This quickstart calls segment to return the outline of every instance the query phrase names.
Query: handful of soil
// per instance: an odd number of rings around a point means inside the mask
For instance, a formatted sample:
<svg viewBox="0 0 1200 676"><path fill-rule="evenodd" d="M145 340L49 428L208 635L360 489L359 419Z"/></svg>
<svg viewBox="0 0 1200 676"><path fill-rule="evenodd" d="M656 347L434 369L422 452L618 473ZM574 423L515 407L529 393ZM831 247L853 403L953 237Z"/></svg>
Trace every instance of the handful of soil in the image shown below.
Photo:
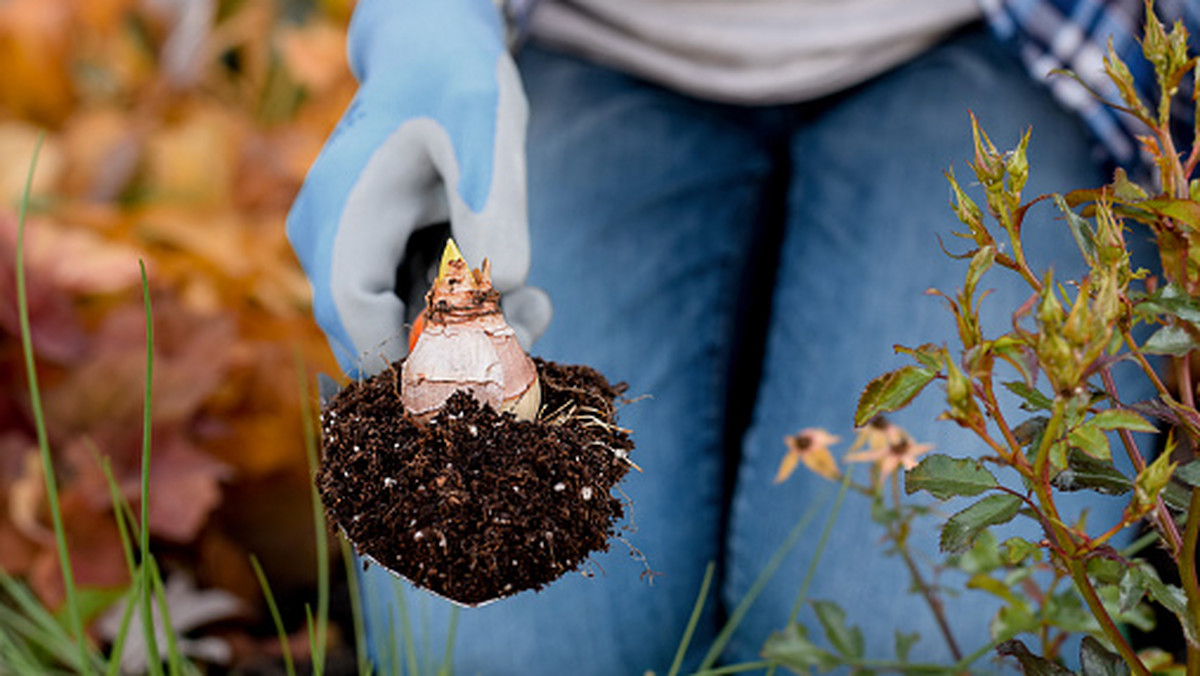
<svg viewBox="0 0 1200 676"><path fill-rule="evenodd" d="M528 589L538 589L579 566L592 552L605 550L623 514L623 503L610 493L631 467L629 434L616 425L614 400L624 391L587 366L566 366L528 358L500 311L498 293L492 288L486 260L481 271L470 269L452 241L447 244L437 279L426 297L426 307L412 331L409 356L368 380L350 383L327 403L321 415L324 456L316 481L330 520L339 526L362 555L419 586L466 606L478 605Z"/></svg>
<svg viewBox="0 0 1200 676"><path fill-rule="evenodd" d="M633 466L627 456L633 445L626 431L616 426L614 400L623 392L590 367L562 365L535 359L543 397L542 416L528 422L481 404L465 392L454 393L430 422L421 425L402 407L396 383L401 364L368 380L350 383L326 405L322 415L324 457L316 481L328 515L364 556L415 584L463 605L474 606L528 589L538 589L579 566L592 552L605 551L623 513L623 503L610 492Z"/></svg>

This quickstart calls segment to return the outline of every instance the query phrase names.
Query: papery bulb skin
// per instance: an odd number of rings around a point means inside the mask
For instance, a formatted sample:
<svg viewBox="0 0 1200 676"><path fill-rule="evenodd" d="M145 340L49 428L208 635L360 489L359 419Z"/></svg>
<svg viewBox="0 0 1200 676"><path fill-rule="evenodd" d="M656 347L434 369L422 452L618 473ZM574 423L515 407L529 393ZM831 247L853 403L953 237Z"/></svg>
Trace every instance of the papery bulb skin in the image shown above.
<svg viewBox="0 0 1200 676"><path fill-rule="evenodd" d="M541 396L536 367L517 341L515 332L504 319L499 303L499 294L492 286L486 259L481 270L472 270L451 239L447 244L437 278L427 296L423 324L401 369L401 398L406 411L426 422L439 412L454 391L465 390L479 401L501 412L510 411L520 420L533 420L538 412Z"/></svg>

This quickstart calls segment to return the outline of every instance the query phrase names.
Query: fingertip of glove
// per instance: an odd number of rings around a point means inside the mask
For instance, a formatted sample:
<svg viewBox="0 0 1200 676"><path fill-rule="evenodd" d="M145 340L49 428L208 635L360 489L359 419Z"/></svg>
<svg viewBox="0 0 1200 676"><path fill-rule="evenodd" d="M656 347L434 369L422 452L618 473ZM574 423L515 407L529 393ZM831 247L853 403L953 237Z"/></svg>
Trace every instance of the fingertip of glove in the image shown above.
<svg viewBox="0 0 1200 676"><path fill-rule="evenodd" d="M503 296L501 302L505 317L516 333L518 340L524 349L528 350L546 330L552 318L553 312L552 303L548 294L541 287L523 286Z"/></svg>

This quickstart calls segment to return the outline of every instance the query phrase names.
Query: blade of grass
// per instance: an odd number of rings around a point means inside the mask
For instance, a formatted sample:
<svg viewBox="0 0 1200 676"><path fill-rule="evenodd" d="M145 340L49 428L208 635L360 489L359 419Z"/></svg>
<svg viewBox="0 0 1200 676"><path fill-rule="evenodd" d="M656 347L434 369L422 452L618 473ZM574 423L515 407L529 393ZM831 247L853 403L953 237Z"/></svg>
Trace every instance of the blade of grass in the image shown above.
<svg viewBox="0 0 1200 676"><path fill-rule="evenodd" d="M295 676L295 669L286 631L274 597L267 579L255 555L250 555L250 561L263 593L277 631L285 664L285 669L288 676Z"/></svg>
<svg viewBox="0 0 1200 676"><path fill-rule="evenodd" d="M677 676L682 666L683 660L703 611L715 571L715 562L709 561L691 615L675 654L668 676Z"/></svg>
<svg viewBox="0 0 1200 676"><path fill-rule="evenodd" d="M456 639L460 610L459 606L453 606L451 609L446 641L445 651L442 664L438 671L438 676L451 676L453 673L453 652Z"/></svg>
<svg viewBox="0 0 1200 676"><path fill-rule="evenodd" d="M355 643L357 669L359 676L369 676L372 670L366 647L366 636L359 582L352 552L348 543L344 538L339 538L339 544L347 578L347 588L350 599L352 623Z"/></svg>
<svg viewBox="0 0 1200 676"><path fill-rule="evenodd" d="M131 625L133 610L137 608L138 590L142 589L141 572L134 555L131 537L129 531L131 508L121 492L112 470L110 457L101 457L98 450L93 448L93 452L103 471L113 507L113 513L130 577L129 597L123 609L121 621L110 652L110 660L105 676L117 676L121 668L121 660Z"/></svg>
<svg viewBox="0 0 1200 676"><path fill-rule="evenodd" d="M795 546L811 521L816 517L824 497L813 502L791 529L784 541L777 549L760 572L751 586L729 617L706 654L699 668L700 671L709 670L714 665L743 619L787 556Z"/></svg>
<svg viewBox="0 0 1200 676"><path fill-rule="evenodd" d="M139 260L146 326L146 371L143 412L143 437L141 461L141 472L139 534L139 546L140 562L143 567L148 566L150 561L148 514L150 490L149 484L152 423L152 390L154 359L154 337L151 302L148 279L144 262ZM142 578L142 623L147 648L147 663L152 675L162 674L160 653L158 649L152 606L154 574L144 574ZM173 633L168 630L168 637Z"/></svg>
<svg viewBox="0 0 1200 676"><path fill-rule="evenodd" d="M0 627L6 626L27 641L31 649L40 649L42 656L38 661L46 669L51 667L49 659L66 661L75 651L78 641L54 614L43 605L24 584L0 570L0 586L7 598L15 607L0 602ZM102 660L85 644L88 662L93 670L102 667ZM73 668L78 671L77 663Z"/></svg>
<svg viewBox="0 0 1200 676"><path fill-rule="evenodd" d="M182 656L176 641L176 633L171 620L170 608L167 601L161 572L154 557L152 555L146 566L153 585L153 590L158 606L162 625L167 644L167 655L169 672L171 676L182 676L183 671Z"/></svg>
<svg viewBox="0 0 1200 676"><path fill-rule="evenodd" d="M38 661L35 656L29 653L24 645L20 643L6 631L0 631L0 674L30 674L35 673L44 668Z"/></svg>
<svg viewBox="0 0 1200 676"><path fill-rule="evenodd" d="M44 136L39 134L33 152L20 203L16 251L16 281L19 323L30 397L47 495L52 519L59 562L64 584L68 619L78 646L78 668L84 673L89 667L88 645L78 601L59 499L57 481L53 467L34 355L27 297L24 252L24 241L32 182Z"/></svg>
<svg viewBox="0 0 1200 676"><path fill-rule="evenodd" d="M128 572L132 581L135 575L137 564L133 552L132 543L123 510L126 506L126 502L120 491L111 467L111 459L107 457L101 457L97 449L93 447L92 453L101 468L105 478L113 508L113 512Z"/></svg>
<svg viewBox="0 0 1200 676"><path fill-rule="evenodd" d="M394 676L403 676L404 673L399 664L399 657L398 653L399 649L396 637L394 617L390 612L387 617L388 654L387 665L388 673ZM415 674L410 676L416 676Z"/></svg>
<svg viewBox="0 0 1200 676"><path fill-rule="evenodd" d="M833 507L830 511L824 528L816 546L813 556L808 565L805 576L789 617L789 625L797 620L800 610L807 599L808 591L815 576L815 572L827 546L828 541L841 510L846 495L851 484L853 467L848 467L835 500Z"/></svg>
<svg viewBox="0 0 1200 676"><path fill-rule="evenodd" d="M321 676L324 670L326 654L329 607L330 568L329 563L328 529L319 493L316 487L316 479L318 468L317 446L309 384L307 373L301 353L297 347L296 358L300 395L301 421L303 426L305 450L310 472L310 489L317 557L318 600L316 634L310 633L311 649L314 674Z"/></svg>
<svg viewBox="0 0 1200 676"><path fill-rule="evenodd" d="M835 523L840 513L846 495L850 486L854 467L848 467L843 479L838 493L814 552L809 564L789 617L788 624L795 623L803 606L807 599L808 591L815 576L817 566L826 548ZM767 676L774 676L777 666L773 662L767 672Z"/></svg>
<svg viewBox="0 0 1200 676"><path fill-rule="evenodd" d="M401 621L401 629L404 642L405 659L408 672L411 676L420 676L419 668L417 660L415 641L406 596L399 580L394 580L394 598L396 599ZM394 661L390 668L397 669Z"/></svg>
<svg viewBox="0 0 1200 676"><path fill-rule="evenodd" d="M110 651L108 667L105 671L106 676L119 676L122 669L122 660L124 653L124 649L128 639L134 611L138 606L138 600L141 587L140 575L143 569L138 569L131 581L131 585L128 591L128 598L122 612L121 622Z"/></svg>

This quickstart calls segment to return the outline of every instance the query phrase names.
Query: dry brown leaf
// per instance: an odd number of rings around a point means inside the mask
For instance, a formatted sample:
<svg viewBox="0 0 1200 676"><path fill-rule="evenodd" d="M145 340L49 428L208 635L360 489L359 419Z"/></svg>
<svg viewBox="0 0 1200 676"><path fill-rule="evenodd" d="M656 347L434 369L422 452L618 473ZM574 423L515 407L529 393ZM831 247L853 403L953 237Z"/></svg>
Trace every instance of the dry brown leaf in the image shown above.
<svg viewBox="0 0 1200 676"><path fill-rule="evenodd" d="M0 90L0 106L18 115L43 123L55 123L66 117L73 100L69 53L71 35L69 7L62 3L43 0L7 0L0 4L0 71L5 74Z"/></svg>
<svg viewBox="0 0 1200 676"><path fill-rule="evenodd" d="M60 497L64 526L67 533L75 584L81 587L115 588L128 584L128 570L119 534L111 514L106 511L100 512L93 510L82 497L67 490ZM30 571L30 586L50 608L57 608L65 596L58 557L54 547L46 547L38 553Z"/></svg>
<svg viewBox="0 0 1200 676"><path fill-rule="evenodd" d="M176 436L162 442L156 441L155 452L151 462L151 487L148 512L150 531L155 536L178 543L188 543L194 540L221 498L220 482L230 477L230 470L181 438Z"/></svg>
<svg viewBox="0 0 1200 676"><path fill-rule="evenodd" d="M280 29L278 42L284 63L292 77L309 90L310 95L319 96L327 92L341 81L350 76L346 60L346 33L343 29L330 23L312 23L305 25Z"/></svg>
<svg viewBox="0 0 1200 676"><path fill-rule="evenodd" d="M8 160L0 166L0 201L6 209L20 202L25 186L32 158L41 130L35 125L19 121L0 122L0 156ZM47 137L43 142L38 158L31 188L32 195L45 195L55 188L62 176L65 164L61 145L55 137ZM0 8L4 7L4 3L0 3ZM0 92L6 87L0 86Z"/></svg>

